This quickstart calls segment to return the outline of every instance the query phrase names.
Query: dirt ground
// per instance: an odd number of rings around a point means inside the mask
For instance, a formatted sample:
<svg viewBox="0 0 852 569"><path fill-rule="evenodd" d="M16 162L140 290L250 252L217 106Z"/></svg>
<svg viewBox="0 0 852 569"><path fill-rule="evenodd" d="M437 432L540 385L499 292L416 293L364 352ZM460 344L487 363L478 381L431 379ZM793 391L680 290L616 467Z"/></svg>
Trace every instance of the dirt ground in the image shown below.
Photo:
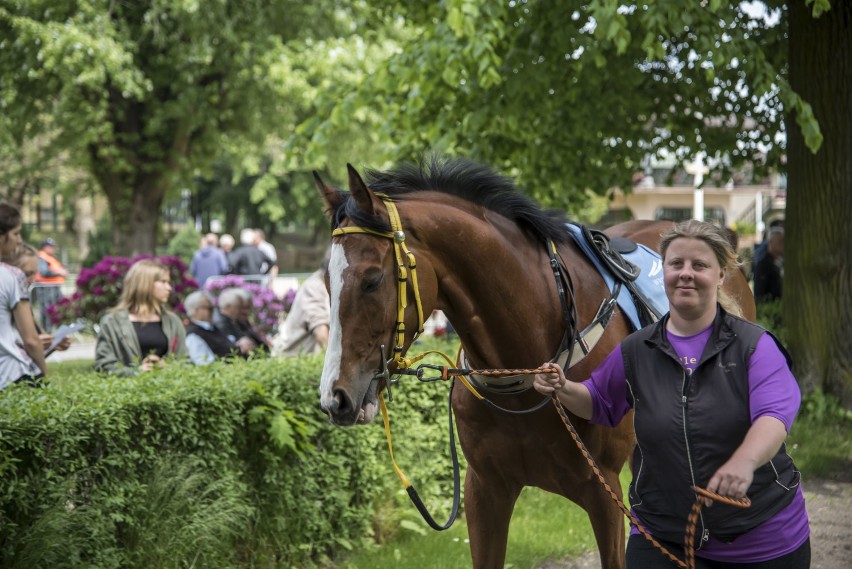
<svg viewBox="0 0 852 569"><path fill-rule="evenodd" d="M811 527L812 569L848 569L852 564L852 482L815 479L805 479L804 484L806 503ZM597 552L589 552L578 558L546 562L538 569L601 569Z"/></svg>

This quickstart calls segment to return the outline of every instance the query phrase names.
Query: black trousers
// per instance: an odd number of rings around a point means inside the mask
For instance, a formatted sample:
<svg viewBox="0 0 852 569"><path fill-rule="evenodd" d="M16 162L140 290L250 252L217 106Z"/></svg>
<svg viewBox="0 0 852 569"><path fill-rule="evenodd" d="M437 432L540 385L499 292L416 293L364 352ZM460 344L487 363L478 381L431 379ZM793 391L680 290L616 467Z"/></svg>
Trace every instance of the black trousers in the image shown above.
<svg viewBox="0 0 852 569"><path fill-rule="evenodd" d="M43 387L43 374L39 374L35 376L31 375L24 375L20 377L13 382L16 384L21 383L25 383L33 387Z"/></svg>
<svg viewBox="0 0 852 569"><path fill-rule="evenodd" d="M695 561L696 569L809 569L811 561L810 539L808 539L796 550L783 556L769 561L754 563L737 563L713 561L700 558L696 556ZM631 535L628 540L626 552L626 562L627 569L673 569L678 567L641 535ZM683 560L683 549L682 544L675 544L668 542L660 542L671 552Z"/></svg>

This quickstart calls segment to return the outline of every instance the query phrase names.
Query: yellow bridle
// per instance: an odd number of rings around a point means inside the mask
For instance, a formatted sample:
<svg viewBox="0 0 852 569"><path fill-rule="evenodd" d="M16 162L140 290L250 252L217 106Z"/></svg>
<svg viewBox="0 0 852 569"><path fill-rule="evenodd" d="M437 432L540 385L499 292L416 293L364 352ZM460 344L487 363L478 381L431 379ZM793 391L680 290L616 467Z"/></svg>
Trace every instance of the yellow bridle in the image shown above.
<svg viewBox="0 0 852 569"><path fill-rule="evenodd" d="M368 234L390 239L393 243L397 268L398 309L395 329L396 343L393 349L394 356L386 363L395 362L398 369L404 369L410 366L412 362L403 357L403 348L405 340L405 311L407 307L408 278L410 274L418 318L418 328L412 341L424 330L424 317L417 279L415 255L405 245L405 236L397 209L392 199L388 195L376 193L386 206L392 231L379 231L368 228L355 226L338 228L332 231L332 237L342 236L350 234Z"/></svg>

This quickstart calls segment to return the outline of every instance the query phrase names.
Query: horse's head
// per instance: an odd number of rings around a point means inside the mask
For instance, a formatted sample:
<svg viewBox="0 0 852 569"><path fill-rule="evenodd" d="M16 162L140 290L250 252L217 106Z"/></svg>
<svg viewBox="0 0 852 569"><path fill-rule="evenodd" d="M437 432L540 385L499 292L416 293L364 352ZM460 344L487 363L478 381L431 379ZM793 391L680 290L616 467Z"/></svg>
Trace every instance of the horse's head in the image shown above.
<svg viewBox="0 0 852 569"><path fill-rule="evenodd" d="M370 190L353 167L349 165L349 195L328 186L314 173L315 181L335 228L328 271L331 317L329 338L321 381L321 405L335 424L346 425L371 422L377 411L378 393L386 384L388 362L394 357L393 349L400 339L397 329L397 317L401 310L396 247L386 207L378 196ZM417 317L412 323L410 310L405 313L413 333L417 327ZM405 335L405 343L410 341L411 333Z"/></svg>

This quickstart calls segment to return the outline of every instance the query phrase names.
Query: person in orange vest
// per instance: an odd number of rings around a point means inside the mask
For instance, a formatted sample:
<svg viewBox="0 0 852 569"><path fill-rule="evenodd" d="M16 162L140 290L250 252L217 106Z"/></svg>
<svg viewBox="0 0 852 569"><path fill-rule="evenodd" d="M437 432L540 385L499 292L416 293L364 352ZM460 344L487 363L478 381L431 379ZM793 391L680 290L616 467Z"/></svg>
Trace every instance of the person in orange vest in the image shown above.
<svg viewBox="0 0 852 569"><path fill-rule="evenodd" d="M39 259L36 280L37 285L34 291L38 300L42 328L46 331L52 330L52 325L47 315L46 309L60 300L62 296L60 285L64 284L67 272L55 255L56 251L56 242L51 238L46 238L41 244L38 254Z"/></svg>

